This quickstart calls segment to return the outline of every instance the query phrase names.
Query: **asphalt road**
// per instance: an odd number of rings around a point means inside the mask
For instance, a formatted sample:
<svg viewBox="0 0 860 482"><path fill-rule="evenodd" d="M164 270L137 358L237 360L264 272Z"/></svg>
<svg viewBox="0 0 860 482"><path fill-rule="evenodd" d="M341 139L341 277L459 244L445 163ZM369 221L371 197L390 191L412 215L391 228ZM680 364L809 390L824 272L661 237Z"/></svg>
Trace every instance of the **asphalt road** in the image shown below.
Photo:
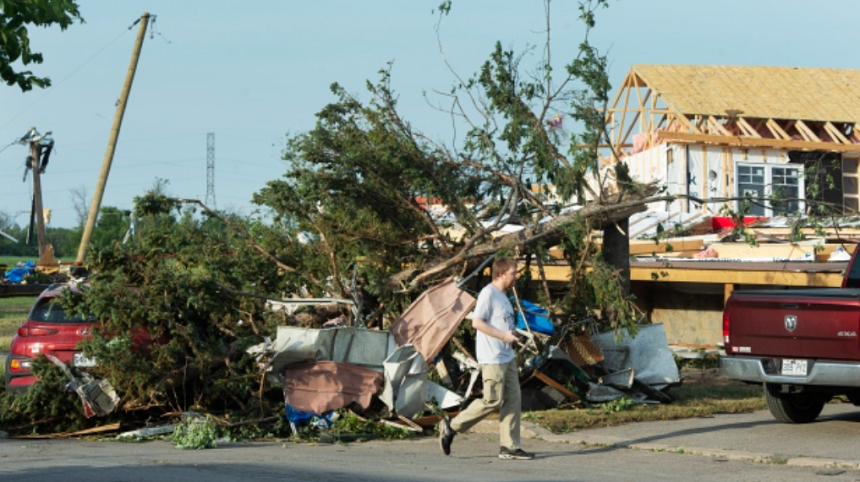
<svg viewBox="0 0 860 482"><path fill-rule="evenodd" d="M533 441L528 446L541 454L537 459L530 461L502 461L497 458L497 442L480 435L468 435L457 440L454 456L446 457L440 454L434 440L365 443L345 445L263 444L233 444L209 450L185 451L174 449L166 442L130 443L106 442L0 440L0 480L7 481L73 482L114 481L128 482L178 480L190 482L255 481L323 481L327 482L450 481L490 482L503 481L721 481L808 481L817 477L815 468L762 464L686 455ZM855 480L845 473L827 480Z"/></svg>
<svg viewBox="0 0 860 482"><path fill-rule="evenodd" d="M808 424L786 424L778 422L766 411L745 414L723 415L672 421L646 422L557 436L538 429L531 429L544 439L649 450L681 451L712 456L724 456L760 462L777 462L793 465L825 465L829 463L860 469L860 453L857 449L857 442L860 438L860 407L845 403L826 405L816 422ZM860 481L860 470L856 474Z"/></svg>
<svg viewBox="0 0 860 482"><path fill-rule="evenodd" d="M821 421L810 425L785 425L772 422L767 412L668 422L644 423L543 438L531 428L523 441L526 448L539 454L533 461L504 461L497 458L498 444L496 434L479 433L456 437L451 458L440 453L435 439L324 445L284 443L247 443L227 444L211 450L185 451L174 449L166 442L133 443L51 440L0 439L0 481L80 482L101 481L121 481L125 482L179 480L192 482L253 481L436 481L685 481L860 481L860 463L855 459L857 434L860 429L860 410L850 406L828 406Z"/></svg>

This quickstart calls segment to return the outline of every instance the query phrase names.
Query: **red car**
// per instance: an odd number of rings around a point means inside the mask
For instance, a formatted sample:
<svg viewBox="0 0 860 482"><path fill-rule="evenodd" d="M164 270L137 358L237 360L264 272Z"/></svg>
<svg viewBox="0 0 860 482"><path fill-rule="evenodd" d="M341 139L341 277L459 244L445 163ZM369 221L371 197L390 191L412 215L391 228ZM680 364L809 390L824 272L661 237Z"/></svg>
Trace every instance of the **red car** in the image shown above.
<svg viewBox="0 0 860 482"><path fill-rule="evenodd" d="M95 361L86 359L77 348L78 343L89 335L92 327L99 322L93 317L85 318L79 315L69 316L56 300L66 290L79 290L74 286L57 284L51 286L40 294L27 319L17 330L17 334L13 337L5 369L5 381L6 391L24 390L38 380L30 371L31 364L40 354L53 355L66 364L73 364L77 367L93 366Z"/></svg>

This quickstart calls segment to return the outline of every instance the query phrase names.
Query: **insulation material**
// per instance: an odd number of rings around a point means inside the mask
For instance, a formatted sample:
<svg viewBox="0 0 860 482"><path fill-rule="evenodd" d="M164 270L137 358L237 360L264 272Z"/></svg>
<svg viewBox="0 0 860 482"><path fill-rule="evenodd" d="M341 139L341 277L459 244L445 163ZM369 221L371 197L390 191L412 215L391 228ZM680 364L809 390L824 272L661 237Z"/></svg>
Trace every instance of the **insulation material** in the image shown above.
<svg viewBox="0 0 860 482"><path fill-rule="evenodd" d="M450 339L456 329L475 304L476 299L466 292L458 288L452 278L422 293L392 325L391 332L398 347L411 343L428 363L432 361L442 348Z"/></svg>
<svg viewBox="0 0 860 482"><path fill-rule="evenodd" d="M727 171L726 161L727 157L727 149L721 148L706 148L705 184L708 199L724 197L726 190L725 175ZM714 204L712 203L707 205L708 211L715 213L719 212L723 204Z"/></svg>
<svg viewBox="0 0 860 482"><path fill-rule="evenodd" d="M684 145L668 144L666 151L666 184L669 194L682 194L686 192L686 168L685 164L686 154Z"/></svg>
<svg viewBox="0 0 860 482"><path fill-rule="evenodd" d="M641 182L646 182L656 181L666 186L668 194L685 194L687 186L686 154L684 145L663 143L624 158L628 166L632 178ZM669 205L665 202L656 203L649 204L649 209L656 212L677 211L679 204Z"/></svg>
<svg viewBox="0 0 860 482"><path fill-rule="evenodd" d="M711 147L692 145L687 150L687 175L689 195L705 200L723 197L727 194L727 176L731 173L728 150L721 147ZM692 205L690 211L701 210L712 213L718 213L723 204L707 203L703 206Z"/></svg>
<svg viewBox="0 0 860 482"><path fill-rule="evenodd" d="M690 196L705 199L708 197L705 182L707 178L704 168L704 156L701 148L694 146L690 146L687 151L687 169L686 173L687 187L687 191ZM691 211L699 207L697 206L691 206Z"/></svg>
<svg viewBox="0 0 860 482"><path fill-rule="evenodd" d="M284 370L284 395L286 403L299 411L320 414L348 406L354 402L364 409L368 409L372 397L382 389L383 381L382 373L350 364L327 361L317 361L294 364Z"/></svg>
<svg viewBox="0 0 860 482"><path fill-rule="evenodd" d="M734 162L762 162L770 164L784 164L789 162L789 158L785 151L771 150L756 148L746 149L734 148L727 151L730 153L731 168Z"/></svg>
<svg viewBox="0 0 860 482"><path fill-rule="evenodd" d="M646 183L653 181L666 182L666 158L667 147L665 144L661 144L625 157L621 160L628 166L631 177L635 180Z"/></svg>

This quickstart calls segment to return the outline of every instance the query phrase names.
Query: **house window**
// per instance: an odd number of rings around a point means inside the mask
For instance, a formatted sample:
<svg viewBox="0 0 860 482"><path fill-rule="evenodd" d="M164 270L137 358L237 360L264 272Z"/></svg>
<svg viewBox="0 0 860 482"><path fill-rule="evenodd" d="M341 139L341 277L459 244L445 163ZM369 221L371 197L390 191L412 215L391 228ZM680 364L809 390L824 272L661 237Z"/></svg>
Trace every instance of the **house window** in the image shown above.
<svg viewBox="0 0 860 482"><path fill-rule="evenodd" d="M802 209L803 205L799 200L804 190L802 175L802 166L784 164L778 165L738 163L736 177L737 182L736 191L738 196L754 198L764 198L773 197L773 200L759 199L751 199L750 215L770 217L796 213ZM740 209L740 201L735 206Z"/></svg>

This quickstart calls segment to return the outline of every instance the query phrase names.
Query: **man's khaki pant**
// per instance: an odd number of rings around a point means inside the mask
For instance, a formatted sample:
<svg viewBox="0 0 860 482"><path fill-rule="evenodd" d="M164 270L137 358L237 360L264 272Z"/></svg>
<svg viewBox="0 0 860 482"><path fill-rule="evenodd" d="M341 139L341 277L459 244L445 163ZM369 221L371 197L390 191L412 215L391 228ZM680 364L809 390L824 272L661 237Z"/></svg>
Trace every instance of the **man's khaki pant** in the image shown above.
<svg viewBox="0 0 860 482"><path fill-rule="evenodd" d="M472 427L488 415L499 409L500 435L501 446L511 449L521 448L520 442L521 400L518 371L516 361L512 361L502 364L487 364L481 365L483 382L483 398L472 401L467 408L455 417L450 424L452 429L458 433L463 433Z"/></svg>

